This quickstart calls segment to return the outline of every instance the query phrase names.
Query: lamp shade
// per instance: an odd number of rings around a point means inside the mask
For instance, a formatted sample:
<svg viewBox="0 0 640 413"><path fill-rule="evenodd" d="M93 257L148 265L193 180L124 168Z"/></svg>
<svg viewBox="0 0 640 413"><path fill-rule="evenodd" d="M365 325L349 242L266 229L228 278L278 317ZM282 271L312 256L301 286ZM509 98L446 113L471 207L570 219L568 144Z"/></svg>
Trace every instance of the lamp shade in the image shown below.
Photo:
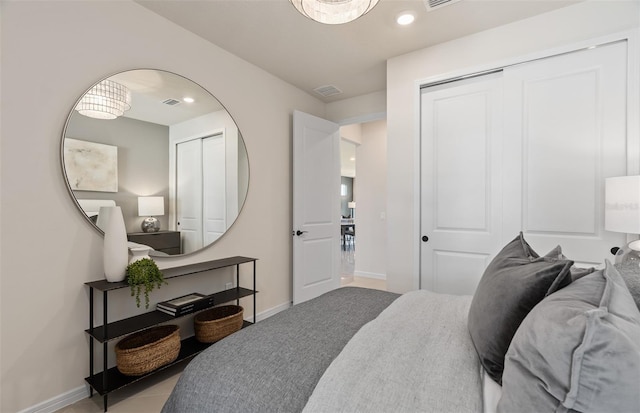
<svg viewBox="0 0 640 413"><path fill-rule="evenodd" d="M122 115L131 108L131 93L125 86L111 80L105 79L97 84L88 91L77 104L76 109L82 115L98 119L114 119Z"/></svg>
<svg viewBox="0 0 640 413"><path fill-rule="evenodd" d="M640 234L640 176L626 176L620 177L607 178L605 182L605 229L609 231L636 234Z"/></svg>
<svg viewBox="0 0 640 413"><path fill-rule="evenodd" d="M164 196L150 196L148 197L138 197L138 215L141 216L151 217L152 216L160 216L164 215Z"/></svg>

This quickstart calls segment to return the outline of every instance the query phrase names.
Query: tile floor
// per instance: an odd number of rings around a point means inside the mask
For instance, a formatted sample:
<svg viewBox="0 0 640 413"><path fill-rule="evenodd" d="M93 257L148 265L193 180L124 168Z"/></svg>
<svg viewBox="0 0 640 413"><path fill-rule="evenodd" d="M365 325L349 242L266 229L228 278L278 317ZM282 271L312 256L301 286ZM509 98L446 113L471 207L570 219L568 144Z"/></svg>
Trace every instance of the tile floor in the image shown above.
<svg viewBox="0 0 640 413"><path fill-rule="evenodd" d="M163 406L186 364L180 363L138 383L133 384L109 395L108 406L108 413L159 413ZM386 280L381 280L354 276L355 256L355 250L342 251L342 257L341 286L354 286L377 289L386 290ZM94 397L85 399L57 411L56 413L101 413L103 409L103 398L95 394Z"/></svg>

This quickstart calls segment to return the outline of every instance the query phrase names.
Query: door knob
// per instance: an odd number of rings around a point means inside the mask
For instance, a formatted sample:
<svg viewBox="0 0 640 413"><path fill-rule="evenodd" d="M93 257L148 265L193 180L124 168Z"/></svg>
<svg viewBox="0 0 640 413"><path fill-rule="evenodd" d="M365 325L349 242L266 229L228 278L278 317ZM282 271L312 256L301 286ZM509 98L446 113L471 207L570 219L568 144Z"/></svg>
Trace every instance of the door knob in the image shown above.
<svg viewBox="0 0 640 413"><path fill-rule="evenodd" d="M422 236L422 238L421 238L423 242L428 242L429 239L428 236Z"/></svg>
<svg viewBox="0 0 640 413"><path fill-rule="evenodd" d="M297 230L295 233L295 235L300 236L304 233L306 233L309 231L303 231Z"/></svg>

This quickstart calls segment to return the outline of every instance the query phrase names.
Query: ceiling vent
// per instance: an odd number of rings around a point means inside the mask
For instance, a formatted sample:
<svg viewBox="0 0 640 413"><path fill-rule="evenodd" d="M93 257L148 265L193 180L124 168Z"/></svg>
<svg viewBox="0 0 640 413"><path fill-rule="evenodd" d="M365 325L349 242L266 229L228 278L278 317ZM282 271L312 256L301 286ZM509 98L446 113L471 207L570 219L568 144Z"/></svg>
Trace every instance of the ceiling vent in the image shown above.
<svg viewBox="0 0 640 413"><path fill-rule="evenodd" d="M170 98L165 100L161 103L163 103L170 106L174 106L180 104L180 101L175 99Z"/></svg>
<svg viewBox="0 0 640 413"><path fill-rule="evenodd" d="M314 89L315 92L324 97L328 97L344 93L341 90L336 87L332 85L325 85Z"/></svg>
<svg viewBox="0 0 640 413"><path fill-rule="evenodd" d="M432 11L439 8L440 8L457 2L461 0L424 0L424 1L427 11Z"/></svg>

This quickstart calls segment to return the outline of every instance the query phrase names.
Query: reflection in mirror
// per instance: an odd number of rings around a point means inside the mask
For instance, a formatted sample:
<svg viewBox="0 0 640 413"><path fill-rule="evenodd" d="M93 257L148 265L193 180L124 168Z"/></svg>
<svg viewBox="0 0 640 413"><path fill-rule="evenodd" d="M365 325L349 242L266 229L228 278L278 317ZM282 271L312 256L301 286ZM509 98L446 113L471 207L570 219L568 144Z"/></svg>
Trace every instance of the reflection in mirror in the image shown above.
<svg viewBox="0 0 640 413"><path fill-rule="evenodd" d="M152 247L150 255L156 256L192 253L214 242L222 236L234 222L242 209L248 189L249 167L245 145L237 126L228 112L208 91L182 76L159 70L132 70L114 75L98 83L83 95L69 115L63 134L61 147L63 171L71 194L83 215L99 230L98 219L100 207L114 205L121 206L131 247L141 244Z"/></svg>

